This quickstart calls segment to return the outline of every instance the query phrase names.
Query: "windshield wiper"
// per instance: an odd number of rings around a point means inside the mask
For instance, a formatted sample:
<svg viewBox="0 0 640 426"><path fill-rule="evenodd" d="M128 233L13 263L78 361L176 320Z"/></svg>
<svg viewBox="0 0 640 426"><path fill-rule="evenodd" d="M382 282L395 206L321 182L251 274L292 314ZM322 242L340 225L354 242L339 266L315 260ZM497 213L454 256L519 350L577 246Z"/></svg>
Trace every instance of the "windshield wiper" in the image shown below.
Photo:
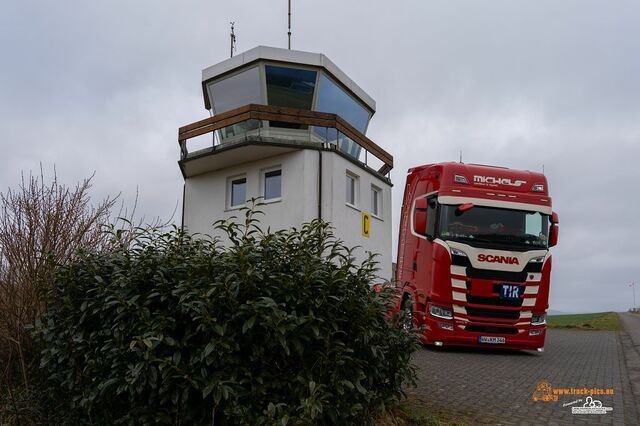
<svg viewBox="0 0 640 426"><path fill-rule="evenodd" d="M447 236L442 236L443 239L461 240L479 242L490 243L495 242L492 240L483 238L479 238L475 236L452 235L451 235Z"/></svg>
<svg viewBox="0 0 640 426"><path fill-rule="evenodd" d="M544 240L537 236L529 234L526 234L520 238L522 241L530 244L535 247L547 248Z"/></svg>
<svg viewBox="0 0 640 426"><path fill-rule="evenodd" d="M523 235L517 235L507 234L493 233L491 234L481 234L482 237L489 237L484 240L488 242L499 243L505 243L516 244L529 243L525 245L528 247L544 247L543 244L538 243L539 239L538 237L529 234Z"/></svg>

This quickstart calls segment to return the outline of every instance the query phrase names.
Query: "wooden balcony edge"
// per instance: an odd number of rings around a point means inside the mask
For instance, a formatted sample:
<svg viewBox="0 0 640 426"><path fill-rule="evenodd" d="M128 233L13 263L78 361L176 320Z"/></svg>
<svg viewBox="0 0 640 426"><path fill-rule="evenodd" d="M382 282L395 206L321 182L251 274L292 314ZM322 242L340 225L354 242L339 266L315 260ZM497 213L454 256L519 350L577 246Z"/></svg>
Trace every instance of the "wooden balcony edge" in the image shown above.
<svg viewBox="0 0 640 426"><path fill-rule="evenodd" d="M393 166L393 156L368 138L352 126L346 120L335 114L277 106L254 104L250 104L180 127L178 133L178 143L183 147L185 142L189 139L219 130L219 129L251 119L259 120L278 121L323 127L335 128L382 161L384 165L380 170L391 170Z"/></svg>

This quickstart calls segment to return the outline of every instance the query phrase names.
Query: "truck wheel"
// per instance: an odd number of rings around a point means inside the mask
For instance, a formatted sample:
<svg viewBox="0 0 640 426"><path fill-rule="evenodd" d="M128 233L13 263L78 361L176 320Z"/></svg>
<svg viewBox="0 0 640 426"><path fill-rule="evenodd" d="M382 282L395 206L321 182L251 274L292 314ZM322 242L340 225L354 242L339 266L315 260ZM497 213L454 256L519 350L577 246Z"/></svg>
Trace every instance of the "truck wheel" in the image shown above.
<svg viewBox="0 0 640 426"><path fill-rule="evenodd" d="M414 326L413 317L413 304L412 295L408 293L405 293L402 300L401 305L401 309L404 314L402 325L403 329L408 331L413 330Z"/></svg>

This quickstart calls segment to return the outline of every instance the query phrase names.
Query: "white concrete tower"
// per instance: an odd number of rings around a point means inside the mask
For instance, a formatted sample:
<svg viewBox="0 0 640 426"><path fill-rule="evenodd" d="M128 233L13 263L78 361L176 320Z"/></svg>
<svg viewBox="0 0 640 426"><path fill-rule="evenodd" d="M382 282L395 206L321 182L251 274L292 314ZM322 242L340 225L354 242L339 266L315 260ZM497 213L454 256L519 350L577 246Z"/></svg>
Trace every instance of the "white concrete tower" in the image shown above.
<svg viewBox="0 0 640 426"><path fill-rule="evenodd" d="M211 117L180 128L178 137L181 151L179 165L185 180L182 217L183 226L191 233L213 234L213 221L239 215L239 211L251 198L261 197L263 215L260 220L265 230L268 225L273 230L299 226L316 218L331 222L337 236L349 246L361 246L358 257L363 260L367 250L379 254L380 278L391 279L391 184L389 173L393 166L393 157L365 136L368 123L375 111L375 101L324 55L312 53L260 46L203 70L202 83L205 107L210 111Z"/></svg>

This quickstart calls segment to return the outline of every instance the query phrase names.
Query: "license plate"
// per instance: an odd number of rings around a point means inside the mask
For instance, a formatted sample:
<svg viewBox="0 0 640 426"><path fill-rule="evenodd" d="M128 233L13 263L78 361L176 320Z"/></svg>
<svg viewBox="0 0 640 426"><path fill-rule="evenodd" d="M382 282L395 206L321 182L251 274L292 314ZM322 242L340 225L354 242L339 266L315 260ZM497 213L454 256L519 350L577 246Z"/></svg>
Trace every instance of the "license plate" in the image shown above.
<svg viewBox="0 0 640 426"><path fill-rule="evenodd" d="M523 286L515 284L501 284L500 291L500 298L508 300L516 300L521 298L523 289Z"/></svg>
<svg viewBox="0 0 640 426"><path fill-rule="evenodd" d="M479 343L498 344L505 344L506 342L506 338L504 337L492 336L478 336L478 341Z"/></svg>

